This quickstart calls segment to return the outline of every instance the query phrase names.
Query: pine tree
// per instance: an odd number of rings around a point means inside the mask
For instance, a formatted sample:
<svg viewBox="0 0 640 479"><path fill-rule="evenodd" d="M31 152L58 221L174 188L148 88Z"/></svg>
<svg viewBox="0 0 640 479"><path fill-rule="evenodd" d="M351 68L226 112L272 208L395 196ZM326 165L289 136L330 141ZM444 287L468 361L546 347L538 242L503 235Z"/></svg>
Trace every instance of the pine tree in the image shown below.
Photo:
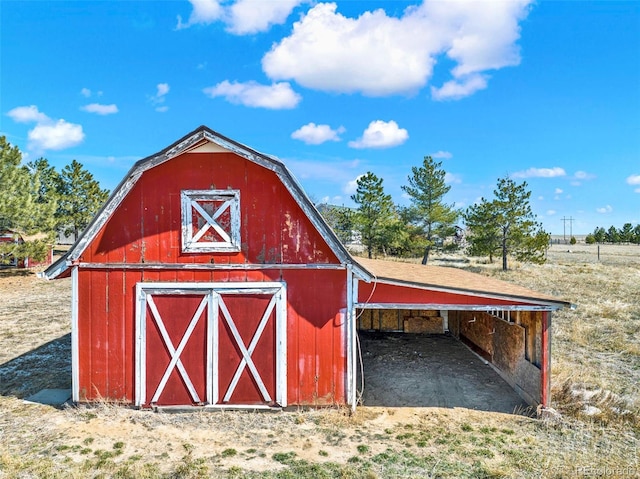
<svg viewBox="0 0 640 479"><path fill-rule="evenodd" d="M636 244L640 244L640 224L637 224L633 230L633 237L632 242Z"/></svg>
<svg viewBox="0 0 640 479"><path fill-rule="evenodd" d="M620 242L620 238L618 229L614 226L612 224L607 231L605 233L605 241L606 241L613 244Z"/></svg>
<svg viewBox="0 0 640 479"><path fill-rule="evenodd" d="M628 243L632 242L633 236L633 225L630 223L625 223L621 229L619 231L619 236L620 242L627 243Z"/></svg>
<svg viewBox="0 0 640 479"><path fill-rule="evenodd" d="M57 206L53 209L55 214L59 200L59 192L61 184L60 174L56 171L54 167L50 165L47 159L43 158L38 159L30 162L26 165L32 175L37 176L39 181L37 192L37 197L36 201L41 204L53 204Z"/></svg>
<svg viewBox="0 0 640 479"><path fill-rule="evenodd" d="M49 245L53 243L55 235L54 227L55 223L54 214L56 206L55 198L48 196L40 196L42 184L40 172L36 169L32 171L26 166L21 164L22 160L22 155L18 148L10 145L4 136L0 138L0 231L14 234L16 241L0 243L0 262L6 263L15 258L19 259L29 257L40 260L45 257Z"/></svg>
<svg viewBox="0 0 640 479"><path fill-rule="evenodd" d="M65 234L73 234L76 241L79 234L89 223L108 198L109 190L101 189L99 183L90 172L85 169L81 163L74 160L69 165L65 166L60 175L60 183L58 192L60 197L60 201L57 215L59 223Z"/></svg>
<svg viewBox="0 0 640 479"><path fill-rule="evenodd" d="M452 205L445 204L443 200L445 195L449 192L450 186L445 183L446 172L441 168L442 163L434 161L432 157L426 156L421 167L412 167L412 173L408 178L409 184L401 187L409 196L412 204L407 211L408 222L419 228L426 240L423 254L422 265L427 264L430 252L435 244L435 240L439 239L442 243L446 237L452 235L455 231L455 224L459 215Z"/></svg>
<svg viewBox="0 0 640 479"><path fill-rule="evenodd" d="M494 193L495 199L490 202L483 199L480 204L467 209L465 220L471 233L469 239L472 249L486 252L495 251L494 236L498 237L499 247L502 257L502 270L508 270L508 256L512 254L517 260L543 264L550 236L542 229L531 209L529 202L531 192L527 190L527 182L517 185L511 178L501 178Z"/></svg>
<svg viewBox="0 0 640 479"><path fill-rule="evenodd" d="M358 179L356 193L350 197L358 206L357 212L354 216L354 223L356 228L360 233L369 258L372 258L374 251L386 251L392 237L392 228L398 222L394 204L390 195L384 194L383 180L370 172Z"/></svg>
<svg viewBox="0 0 640 479"><path fill-rule="evenodd" d="M604 243L606 236L606 232L604 228L600 227L596 227L593 234L595 242L600 243Z"/></svg>
<svg viewBox="0 0 640 479"><path fill-rule="evenodd" d="M494 204L482 198L480 202L469 207L464 214L464 221L469 231L468 240L469 241L468 254L475 256L488 256L490 263L493 263L493 257L499 253L501 246L501 238L496 209Z"/></svg>
<svg viewBox="0 0 640 479"><path fill-rule="evenodd" d="M316 207L326 222L332 229L342 244L345 245L351 242L353 238L354 223L353 218L354 212L349 208L342 206L323 204L321 204Z"/></svg>

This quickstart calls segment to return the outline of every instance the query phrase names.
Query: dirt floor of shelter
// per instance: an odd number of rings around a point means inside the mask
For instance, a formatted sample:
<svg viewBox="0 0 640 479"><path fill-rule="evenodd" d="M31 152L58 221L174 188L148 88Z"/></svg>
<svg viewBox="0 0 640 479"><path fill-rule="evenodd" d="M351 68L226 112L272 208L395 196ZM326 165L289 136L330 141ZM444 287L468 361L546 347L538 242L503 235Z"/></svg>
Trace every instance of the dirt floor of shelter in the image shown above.
<svg viewBox="0 0 640 479"><path fill-rule="evenodd" d="M360 339L364 376L363 404L367 406L408 407L435 407L454 408L459 407L477 410L508 413L528 412L528 406L512 388L487 364L456 339L448 335L426 335L399 333L360 332Z"/></svg>

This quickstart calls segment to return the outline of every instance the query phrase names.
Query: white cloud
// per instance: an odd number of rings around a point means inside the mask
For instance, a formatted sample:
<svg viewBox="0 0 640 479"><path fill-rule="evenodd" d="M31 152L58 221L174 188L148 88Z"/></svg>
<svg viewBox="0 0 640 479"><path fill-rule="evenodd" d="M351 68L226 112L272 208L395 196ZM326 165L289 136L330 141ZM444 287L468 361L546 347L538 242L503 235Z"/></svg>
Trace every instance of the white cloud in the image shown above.
<svg viewBox="0 0 640 479"><path fill-rule="evenodd" d="M316 125L315 123L311 122L295 131L291 134L291 138L300 140L308 144L313 144L315 145L323 143L327 141L340 141L339 135L345 131L344 127L340 127L334 130L328 125Z"/></svg>
<svg viewBox="0 0 640 479"><path fill-rule="evenodd" d="M186 23L179 14L176 28L180 30L198 24L206 25L218 21L226 22L228 32L240 35L251 34L268 31L272 25L284 23L295 7L305 0L237 0L233 2L229 2L214 0L189 0L192 5L193 9Z"/></svg>
<svg viewBox="0 0 640 479"><path fill-rule="evenodd" d="M358 175L355 179L348 181L346 185L343 188L343 192L346 194L351 195L356 193L357 189L357 184L358 180L364 176L366 175L362 174Z"/></svg>
<svg viewBox="0 0 640 479"><path fill-rule="evenodd" d="M165 83L161 83L157 85L157 92L156 96L159 98L164 96L169 92L170 88L169 84Z"/></svg>
<svg viewBox="0 0 640 479"><path fill-rule="evenodd" d="M37 124L33 129L28 132L28 136L30 148L36 150L59 150L75 146L82 142L85 136L81 125L69 123L62 119L55 122L43 124Z"/></svg>
<svg viewBox="0 0 640 479"><path fill-rule="evenodd" d="M631 175L626 179L626 183L630 185L640 185L640 175Z"/></svg>
<svg viewBox="0 0 640 479"><path fill-rule="evenodd" d="M91 113L95 113L99 115L106 115L118 113L117 105L113 104L106 104L92 103L81 107L81 110Z"/></svg>
<svg viewBox="0 0 640 479"><path fill-rule="evenodd" d="M91 90L87 88L82 88L80 92L81 95L87 98L89 98L91 95Z"/></svg>
<svg viewBox="0 0 640 479"><path fill-rule="evenodd" d="M354 141L350 141L348 144L349 147L358 149L367 148L387 148L397 146L405 142L409 136L407 130L399 127L394 120L387 122L380 120L371 122L361 137Z"/></svg>
<svg viewBox="0 0 640 479"><path fill-rule="evenodd" d="M36 123L35 127L28 131L28 148L34 151L41 152L47 150L59 150L75 146L83 141L85 136L81 125L67 122L63 119L53 120L39 110L35 105L14 108L7 114L15 121L21 123Z"/></svg>
<svg viewBox="0 0 640 479"><path fill-rule="evenodd" d="M44 122L49 121L49 118L43 113L38 110L37 106L33 105L25 106L17 107L11 110L7 114L8 116L18 123Z"/></svg>
<svg viewBox="0 0 640 479"><path fill-rule="evenodd" d="M449 159L453 157L452 153L451 153L447 151L440 150L430 155L432 158L437 159Z"/></svg>
<svg viewBox="0 0 640 479"><path fill-rule="evenodd" d="M338 195L331 197L327 195L321 198L320 203L323 204L331 204L335 205L340 203L343 199L343 197L339 195Z"/></svg>
<svg viewBox="0 0 640 479"><path fill-rule="evenodd" d="M304 2L301 0L239 0L230 6L227 12L227 17L228 31L237 34L252 34L260 32L268 31L272 25L284 23L294 8Z"/></svg>
<svg viewBox="0 0 640 479"><path fill-rule="evenodd" d="M548 216L552 216L556 214L556 210L550 209L551 210L547 210L546 215Z"/></svg>
<svg viewBox="0 0 640 479"><path fill-rule="evenodd" d="M526 170L518 172L513 173L511 176L515 178L528 178L533 177L546 178L561 177L566 176L566 172L563 168L559 167L547 168L537 168L533 167Z"/></svg>
<svg viewBox="0 0 640 479"><path fill-rule="evenodd" d="M224 11L218 0L188 0L192 5L193 9L187 22L183 22L182 18L179 14L177 17L178 22L176 27L178 30L198 24L210 24L218 20L223 16Z"/></svg>
<svg viewBox="0 0 640 479"><path fill-rule="evenodd" d="M596 178L596 175L579 170L574 173L572 181L569 183L573 186L581 186L583 181L587 181Z"/></svg>
<svg viewBox="0 0 640 479"><path fill-rule="evenodd" d="M557 194L558 195L563 193L563 190L560 188L556 188L555 190L555 194Z"/></svg>
<svg viewBox="0 0 640 479"><path fill-rule="evenodd" d="M241 104L245 106L258 108L277 109L288 109L295 108L301 100L301 96L292 90L290 84L286 82L263 85L253 81L243 83L237 82L230 82L226 80L216 85L203 90L205 94L212 98L221 96L231 103Z"/></svg>
<svg viewBox="0 0 640 479"><path fill-rule="evenodd" d="M445 177L444 179L445 183L450 184L458 184L462 183L462 179L461 175L447 172L445 172Z"/></svg>
<svg viewBox="0 0 640 479"><path fill-rule="evenodd" d="M640 188L635 188L634 191L636 193L640 193Z"/></svg>
<svg viewBox="0 0 640 479"><path fill-rule="evenodd" d="M433 89L435 99L460 98L486 87L487 76L484 72L518 64L520 60L519 48L516 43L520 35L519 21L526 17L530 0L518 0L507 2L451 2L425 1L419 6L408 7L400 17L389 17L383 9L368 11L355 18L350 18L338 13L336 3L317 3L294 25L292 34L273 46L262 60L263 70L273 80L294 80L306 87L320 90L346 93L357 92L372 96L415 93L425 85L431 77L435 63L444 54L456 64L451 71L453 79Z"/></svg>
<svg viewBox="0 0 640 479"><path fill-rule="evenodd" d="M164 104L166 100L166 96L170 90L170 85L167 83L160 83L156 85L156 91L155 95L149 96L149 100L152 105L156 106L155 110L159 112L165 112L170 108Z"/></svg>
<svg viewBox="0 0 640 479"><path fill-rule="evenodd" d="M613 211L613 209L610 205L606 205L605 207L598 208L595 210L599 213L604 214L609 213Z"/></svg>
<svg viewBox="0 0 640 479"><path fill-rule="evenodd" d="M471 95L477 91L482 90L487 88L487 75L472 74L462 78L461 79L451 80L445 83L439 88L431 87L431 94L433 99L438 101L447 100L457 100Z"/></svg>

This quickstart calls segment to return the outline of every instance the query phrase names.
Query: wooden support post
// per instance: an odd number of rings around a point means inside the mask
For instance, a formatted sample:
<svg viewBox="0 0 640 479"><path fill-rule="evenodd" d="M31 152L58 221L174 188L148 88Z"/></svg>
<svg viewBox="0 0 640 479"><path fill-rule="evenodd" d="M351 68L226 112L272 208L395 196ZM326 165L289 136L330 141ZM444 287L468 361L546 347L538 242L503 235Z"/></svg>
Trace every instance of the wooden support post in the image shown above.
<svg viewBox="0 0 640 479"><path fill-rule="evenodd" d="M541 317L541 356L541 404L546 407L549 407L551 403L550 379L551 371L551 336L550 332L551 328L551 312L543 311Z"/></svg>
<svg viewBox="0 0 640 479"><path fill-rule="evenodd" d="M72 370L72 401L77 404L80 400L79 371L80 366L79 355L79 311L78 266L73 266L71 272L72 291L71 324L71 348Z"/></svg>

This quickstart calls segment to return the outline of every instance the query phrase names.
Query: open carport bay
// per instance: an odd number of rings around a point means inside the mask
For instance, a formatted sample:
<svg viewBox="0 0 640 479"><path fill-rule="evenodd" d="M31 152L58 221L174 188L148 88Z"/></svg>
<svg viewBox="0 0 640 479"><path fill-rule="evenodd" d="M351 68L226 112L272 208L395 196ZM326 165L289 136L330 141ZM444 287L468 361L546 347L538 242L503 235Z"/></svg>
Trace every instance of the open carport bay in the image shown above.
<svg viewBox="0 0 640 479"><path fill-rule="evenodd" d="M373 332L359 331L364 379L363 404L367 406L412 407L456 407L508 413L522 412L528 408L527 403L485 362L454 337L443 334L414 334L391 332Z"/></svg>

